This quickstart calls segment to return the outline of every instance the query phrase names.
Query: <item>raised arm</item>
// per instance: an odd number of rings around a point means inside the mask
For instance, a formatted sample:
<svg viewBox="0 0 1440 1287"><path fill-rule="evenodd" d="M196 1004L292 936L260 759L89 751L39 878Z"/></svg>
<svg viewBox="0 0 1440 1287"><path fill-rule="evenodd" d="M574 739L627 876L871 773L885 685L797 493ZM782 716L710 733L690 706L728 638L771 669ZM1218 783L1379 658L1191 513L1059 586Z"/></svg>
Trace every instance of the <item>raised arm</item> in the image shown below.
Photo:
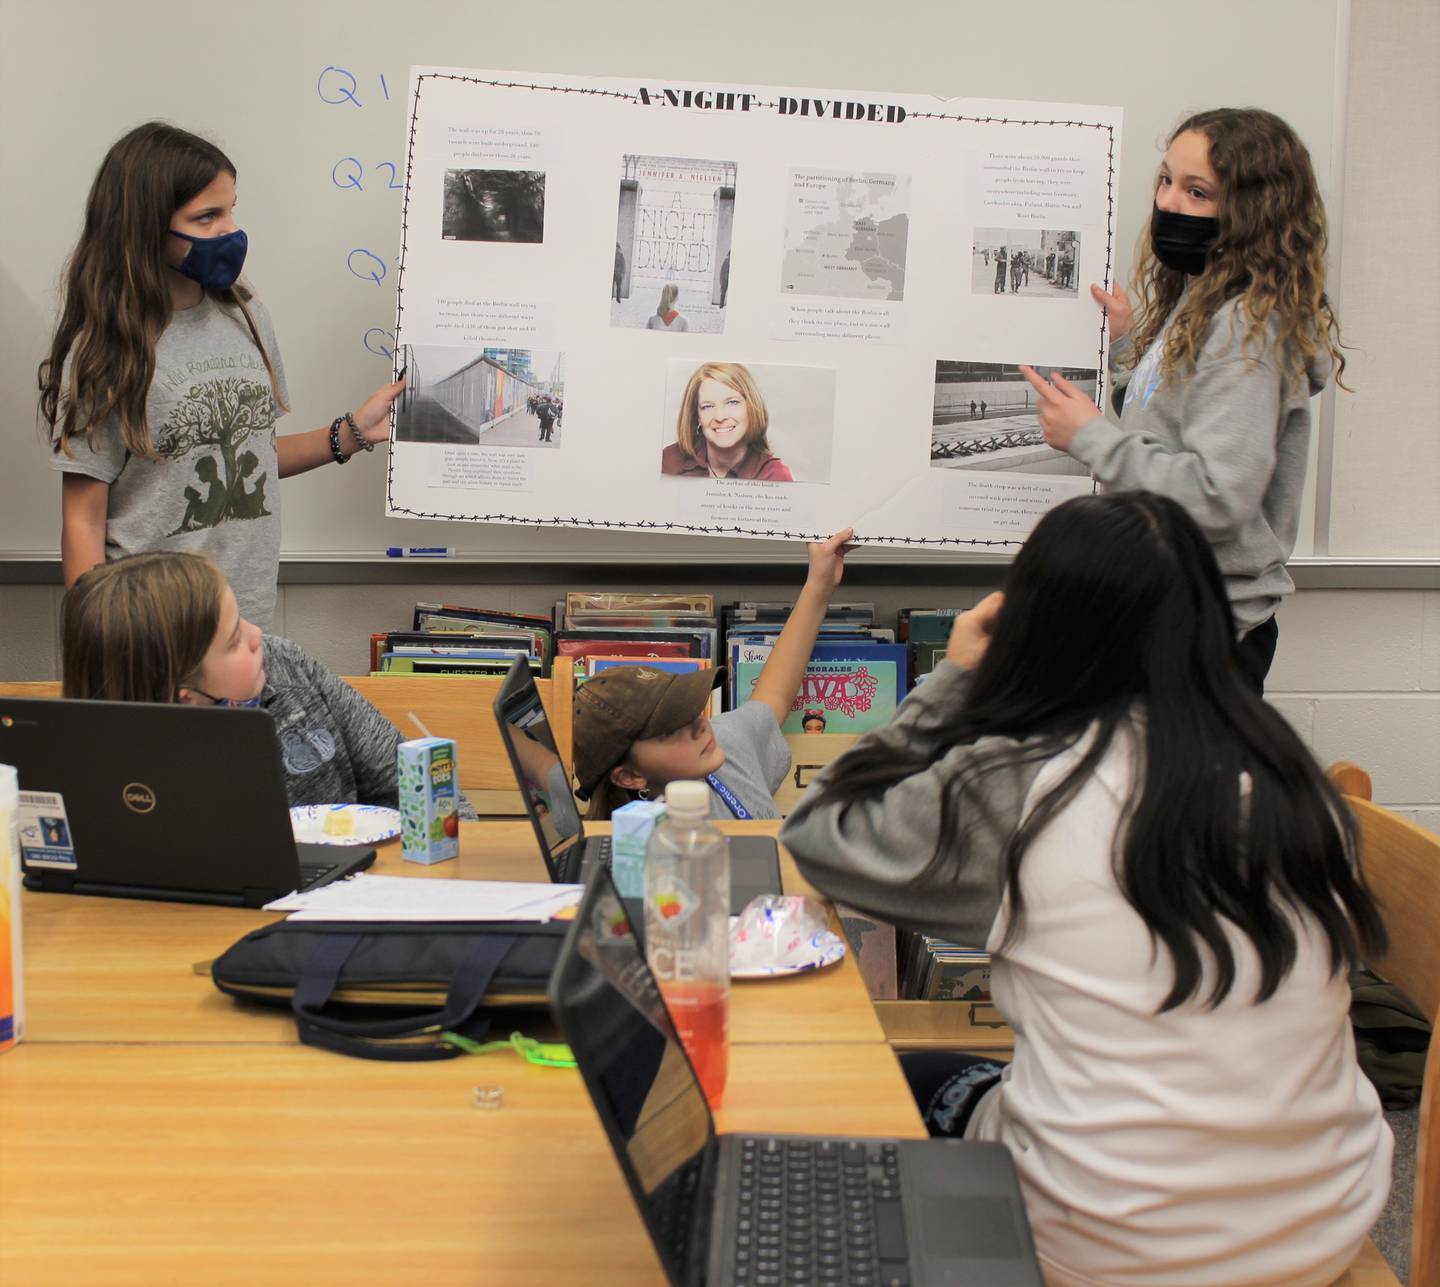
<svg viewBox="0 0 1440 1287"><path fill-rule="evenodd" d="M772 710L778 723L783 723L791 709L833 593L843 577L844 558L853 547L847 543L853 535L853 529L846 528L824 541L809 544L809 570L805 584L755 684L749 700L762 701Z"/></svg>

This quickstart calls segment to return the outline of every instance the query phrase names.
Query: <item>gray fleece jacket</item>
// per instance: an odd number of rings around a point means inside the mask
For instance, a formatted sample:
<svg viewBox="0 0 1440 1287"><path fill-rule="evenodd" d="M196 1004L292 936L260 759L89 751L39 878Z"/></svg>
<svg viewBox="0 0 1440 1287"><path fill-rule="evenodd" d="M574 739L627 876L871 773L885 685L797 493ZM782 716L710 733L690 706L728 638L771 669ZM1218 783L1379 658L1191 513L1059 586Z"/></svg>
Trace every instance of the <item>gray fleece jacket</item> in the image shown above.
<svg viewBox="0 0 1440 1287"><path fill-rule="evenodd" d="M396 746L402 738L398 730L362 696L294 642L267 634L263 639L266 680L260 704L274 718L290 805L354 802L396 807L398 794Z"/></svg>
<svg viewBox="0 0 1440 1287"><path fill-rule="evenodd" d="M990 736L935 758L943 731L962 704L970 676L949 661L942 661L920 687L907 696L888 725L866 734L861 745L917 753L932 760L928 767L899 781L881 797L864 801L819 803L822 787L854 751L847 752L819 774L781 829L780 836L808 880L829 897L898 925L977 947L985 946L1004 895L1003 851L1019 824L1031 785L1055 753L1037 744ZM959 840L936 857L942 796L959 783L958 813Z"/></svg>
<svg viewBox="0 0 1440 1287"><path fill-rule="evenodd" d="M1109 490L1145 489L1171 498L1183 505L1205 533L1215 551L1241 634L1266 621L1294 585L1284 566L1295 546L1310 436L1310 398L1323 389L1332 369L1328 353L1317 354L1303 387L1287 381L1276 358L1273 320L1264 339L1265 351L1257 357L1241 351L1248 324L1237 298L1222 306L1210 322L1193 374L1172 383L1160 383L1159 362L1165 331L1131 371L1134 353L1128 336L1111 347L1112 397L1125 391L1119 425L1099 415L1081 427L1068 449Z"/></svg>

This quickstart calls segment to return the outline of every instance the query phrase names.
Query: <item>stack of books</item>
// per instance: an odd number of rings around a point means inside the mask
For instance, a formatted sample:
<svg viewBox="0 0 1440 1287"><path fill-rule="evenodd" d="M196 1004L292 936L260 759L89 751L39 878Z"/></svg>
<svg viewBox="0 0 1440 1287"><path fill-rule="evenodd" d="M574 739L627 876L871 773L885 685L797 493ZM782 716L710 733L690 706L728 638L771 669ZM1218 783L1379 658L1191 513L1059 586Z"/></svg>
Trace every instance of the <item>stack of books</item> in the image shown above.
<svg viewBox="0 0 1440 1287"><path fill-rule="evenodd" d="M371 675L412 674L471 676L505 675L516 657L524 657L536 675L548 675L554 651L554 632L551 620L540 616L447 604L416 603L410 630L375 633L370 638Z"/></svg>
<svg viewBox="0 0 1440 1287"><path fill-rule="evenodd" d="M894 630L874 625L873 603L831 604L823 623L798 693L781 731L788 733L860 733L887 723L909 686L906 646L896 643ZM730 669L727 695L731 708L747 701L793 605L788 602L740 602L725 609L725 653Z"/></svg>
<svg viewBox="0 0 1440 1287"><path fill-rule="evenodd" d="M701 593L570 592L557 608L558 629L555 640L556 654L573 658L577 684L613 666L643 663L671 671L707 669L714 665L720 636L713 595Z"/></svg>
<svg viewBox="0 0 1440 1287"><path fill-rule="evenodd" d="M909 999L991 1002L991 958L989 953L918 933L904 931L897 934L898 990L901 998Z"/></svg>

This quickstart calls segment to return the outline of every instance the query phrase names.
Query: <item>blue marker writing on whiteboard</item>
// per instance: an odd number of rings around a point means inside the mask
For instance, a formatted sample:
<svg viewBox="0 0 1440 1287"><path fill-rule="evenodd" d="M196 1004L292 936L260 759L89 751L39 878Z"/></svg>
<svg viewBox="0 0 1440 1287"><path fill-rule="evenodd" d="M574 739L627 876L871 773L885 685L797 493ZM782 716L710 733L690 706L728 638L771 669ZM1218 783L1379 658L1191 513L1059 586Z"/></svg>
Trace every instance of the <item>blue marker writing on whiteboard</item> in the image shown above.
<svg viewBox="0 0 1440 1287"><path fill-rule="evenodd" d="M415 557L436 558L454 557L455 551L453 547L410 547L389 547L386 551L386 556L392 558L411 558Z"/></svg>

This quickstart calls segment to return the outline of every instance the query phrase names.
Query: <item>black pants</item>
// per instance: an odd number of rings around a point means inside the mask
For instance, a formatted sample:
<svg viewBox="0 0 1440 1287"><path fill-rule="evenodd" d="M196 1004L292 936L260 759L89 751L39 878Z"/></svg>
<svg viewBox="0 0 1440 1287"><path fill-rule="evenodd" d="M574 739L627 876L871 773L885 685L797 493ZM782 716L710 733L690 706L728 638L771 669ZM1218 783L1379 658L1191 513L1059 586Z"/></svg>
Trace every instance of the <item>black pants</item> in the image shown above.
<svg viewBox="0 0 1440 1287"><path fill-rule="evenodd" d="M1278 623L1274 616L1251 630L1239 640L1236 646L1236 660L1246 684L1254 690L1257 695L1263 696L1265 679L1272 664L1278 640Z"/></svg>
<svg viewBox="0 0 1440 1287"><path fill-rule="evenodd" d="M1005 1065L991 1060L947 1051L921 1051L900 1055L900 1063L931 1137L962 1138L975 1108L983 1097L1001 1078Z"/></svg>

